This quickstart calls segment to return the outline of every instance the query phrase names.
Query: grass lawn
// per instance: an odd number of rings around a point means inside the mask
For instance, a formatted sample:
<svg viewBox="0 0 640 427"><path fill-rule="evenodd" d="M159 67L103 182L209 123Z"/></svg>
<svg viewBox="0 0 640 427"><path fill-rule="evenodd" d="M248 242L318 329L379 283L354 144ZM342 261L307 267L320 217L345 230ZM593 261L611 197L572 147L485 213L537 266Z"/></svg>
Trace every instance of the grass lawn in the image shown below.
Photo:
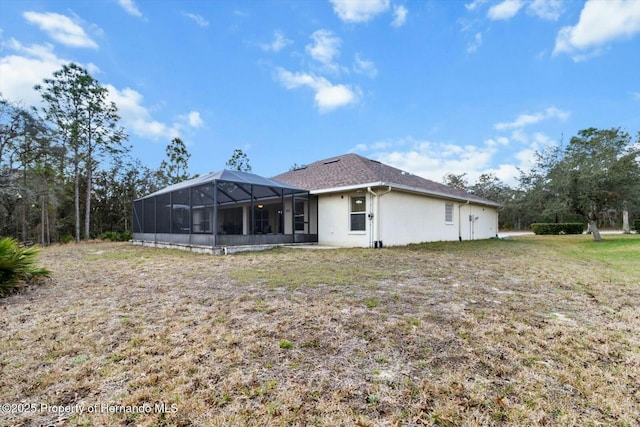
<svg viewBox="0 0 640 427"><path fill-rule="evenodd" d="M457 425L638 426L640 422L640 235L619 236L595 244L589 236L537 236L500 240L424 244L400 248L315 250L283 249L216 257L171 250L143 248L123 243L96 243L50 247L41 253L41 264L54 272L49 284L0 300L0 404L17 404L0 414L0 425L33 426L47 425L240 426L382 426Z"/></svg>

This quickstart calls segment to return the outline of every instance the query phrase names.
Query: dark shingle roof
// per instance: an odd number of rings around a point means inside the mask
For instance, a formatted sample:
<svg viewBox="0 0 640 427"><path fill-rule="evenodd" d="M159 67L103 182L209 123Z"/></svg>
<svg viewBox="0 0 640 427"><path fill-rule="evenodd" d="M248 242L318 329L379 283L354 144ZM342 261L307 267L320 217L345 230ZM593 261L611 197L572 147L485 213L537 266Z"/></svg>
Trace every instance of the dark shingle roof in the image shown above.
<svg viewBox="0 0 640 427"><path fill-rule="evenodd" d="M353 153L318 161L299 169L289 171L274 177L272 179L297 187L312 191L316 191L369 184L389 185L432 195L463 200L468 200L488 205L499 206L496 202L464 192L401 170L374 160L369 159Z"/></svg>

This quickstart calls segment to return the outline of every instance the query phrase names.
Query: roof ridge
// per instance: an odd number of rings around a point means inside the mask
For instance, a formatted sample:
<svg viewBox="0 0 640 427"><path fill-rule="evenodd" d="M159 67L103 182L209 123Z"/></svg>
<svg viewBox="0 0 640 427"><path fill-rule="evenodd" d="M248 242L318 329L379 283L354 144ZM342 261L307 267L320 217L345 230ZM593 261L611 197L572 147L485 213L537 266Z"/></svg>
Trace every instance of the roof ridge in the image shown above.
<svg viewBox="0 0 640 427"><path fill-rule="evenodd" d="M330 157L311 163L304 169L292 170L273 177L273 179L313 191L318 190L344 188L365 184L378 183L400 186L406 188L411 188L433 194L461 199L495 203L490 200L449 186L376 160L368 158L357 153L352 152L341 155Z"/></svg>

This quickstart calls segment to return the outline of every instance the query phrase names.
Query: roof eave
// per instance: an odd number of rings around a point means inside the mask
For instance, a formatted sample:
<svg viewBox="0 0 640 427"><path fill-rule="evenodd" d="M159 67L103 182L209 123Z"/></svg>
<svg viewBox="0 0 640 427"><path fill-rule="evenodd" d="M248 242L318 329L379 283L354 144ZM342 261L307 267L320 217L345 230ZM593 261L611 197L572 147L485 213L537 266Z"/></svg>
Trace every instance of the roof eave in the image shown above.
<svg viewBox="0 0 640 427"><path fill-rule="evenodd" d="M310 194L315 195L332 193L341 192L354 191L352 190L364 189L368 187L388 186L393 184L389 184L382 182L372 182L370 183L366 183L358 184L336 187L326 188L314 190L310 190Z"/></svg>
<svg viewBox="0 0 640 427"><path fill-rule="evenodd" d="M429 190L408 186L402 185L398 185L388 184L395 188L404 190L410 192L414 192L422 194L430 195L449 200L473 203L481 205L489 206L494 207L500 207L500 204L489 200L479 200L474 197L467 197L450 194L436 191Z"/></svg>
<svg viewBox="0 0 640 427"><path fill-rule="evenodd" d="M360 189L365 189L369 187L390 187L393 189L420 194L438 197L439 198L467 203L467 202L497 208L501 206L500 204L487 200L486 201L478 200L472 197L464 197L410 186L379 181L375 182L336 187L323 189L311 190L309 194L316 195L353 191Z"/></svg>

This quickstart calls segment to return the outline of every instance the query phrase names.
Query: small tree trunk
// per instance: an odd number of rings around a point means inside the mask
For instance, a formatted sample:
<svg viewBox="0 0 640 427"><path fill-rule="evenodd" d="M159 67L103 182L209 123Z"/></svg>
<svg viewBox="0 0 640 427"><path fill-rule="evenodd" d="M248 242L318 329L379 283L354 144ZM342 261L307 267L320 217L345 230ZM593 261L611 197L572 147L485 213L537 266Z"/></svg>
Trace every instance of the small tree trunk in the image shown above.
<svg viewBox="0 0 640 427"><path fill-rule="evenodd" d="M75 239L76 243L80 243L80 204L79 183L80 179L79 174L79 167L77 162L75 166L74 189L74 201L75 223Z"/></svg>
<svg viewBox="0 0 640 427"><path fill-rule="evenodd" d="M628 208L626 200L623 204L623 233L626 234L630 234L629 215Z"/></svg>
<svg viewBox="0 0 640 427"><path fill-rule="evenodd" d="M594 241L598 242L602 240L598 227L597 220L598 222L598 212L600 211L596 205L592 204L590 211L588 213L587 218L589 222L589 229L593 237Z"/></svg>
<svg viewBox="0 0 640 427"><path fill-rule="evenodd" d="M85 240L89 242L90 236L90 223L91 203L92 179L91 150L89 153L87 163L87 186L85 208Z"/></svg>
<svg viewBox="0 0 640 427"><path fill-rule="evenodd" d="M588 217L589 223L589 228L591 233L593 237L593 240L598 242L602 240L600 233L598 229L597 220L597 214L591 212Z"/></svg>
<svg viewBox="0 0 640 427"><path fill-rule="evenodd" d="M45 241L45 205L46 207L44 195L41 195L41 242L41 246L44 247L46 246Z"/></svg>
<svg viewBox="0 0 640 427"><path fill-rule="evenodd" d="M49 198L47 193L45 206L46 210L45 216L46 228L46 238L45 243L46 241L46 246L50 246L51 240L50 231L50 227L49 206Z"/></svg>

